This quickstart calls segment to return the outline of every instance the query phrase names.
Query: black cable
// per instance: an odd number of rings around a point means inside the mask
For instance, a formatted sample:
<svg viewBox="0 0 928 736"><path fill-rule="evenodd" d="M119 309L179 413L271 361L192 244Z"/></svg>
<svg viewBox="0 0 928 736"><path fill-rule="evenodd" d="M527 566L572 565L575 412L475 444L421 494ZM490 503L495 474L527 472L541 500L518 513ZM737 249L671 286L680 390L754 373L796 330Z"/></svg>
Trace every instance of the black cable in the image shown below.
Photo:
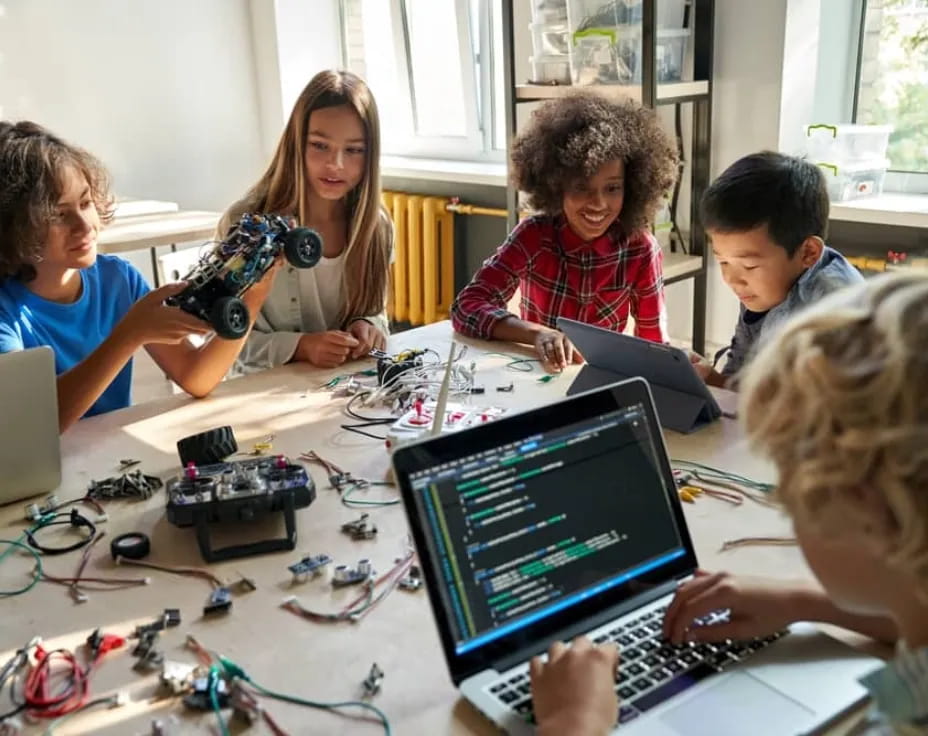
<svg viewBox="0 0 928 736"><path fill-rule="evenodd" d="M352 418L360 421L369 423L369 426L384 424L391 424L396 421L396 417L392 416L365 416L353 410L352 405L356 400L367 394L355 394L350 398L345 407L345 413Z"/></svg>
<svg viewBox="0 0 928 736"><path fill-rule="evenodd" d="M89 544L96 535L96 527L91 521L79 513L76 508L69 513L56 514L54 518L68 517L64 520L47 522L38 527L26 530L24 533L29 545L43 554L48 555L56 555L63 554L80 549ZM68 546L56 548L43 546L39 544L34 535L39 531L53 526L66 524L74 528L85 527L89 530L89 534L84 538Z"/></svg>
<svg viewBox="0 0 928 736"><path fill-rule="evenodd" d="M344 424L339 426L341 429L353 432L375 440L384 441L388 440L386 436L380 436L372 434L361 429L358 427L371 426L373 425L380 426L384 423L374 422L374 423L355 425L350 425Z"/></svg>

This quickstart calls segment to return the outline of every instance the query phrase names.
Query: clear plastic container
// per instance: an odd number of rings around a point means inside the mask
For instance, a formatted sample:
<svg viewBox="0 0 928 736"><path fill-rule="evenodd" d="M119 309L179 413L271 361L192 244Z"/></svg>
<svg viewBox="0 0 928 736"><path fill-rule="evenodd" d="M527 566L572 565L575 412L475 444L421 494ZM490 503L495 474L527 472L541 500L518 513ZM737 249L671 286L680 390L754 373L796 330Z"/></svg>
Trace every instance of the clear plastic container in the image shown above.
<svg viewBox="0 0 928 736"><path fill-rule="evenodd" d="M559 25L566 25L568 20L567 0L531 0L532 24Z"/></svg>
<svg viewBox="0 0 928 736"><path fill-rule="evenodd" d="M532 76L529 83L551 84L555 83L569 85L571 81L570 66L569 58L565 56L539 56L529 58L532 70Z"/></svg>
<svg viewBox="0 0 928 736"><path fill-rule="evenodd" d="M566 60L570 52L570 32L566 22L558 24L532 23L530 27L532 38L534 57L549 56L563 56Z"/></svg>
<svg viewBox="0 0 928 736"><path fill-rule="evenodd" d="M572 31L579 31L591 28L616 27L614 26L641 24L643 15L642 8L643 0L566 0L567 13ZM682 29L684 25L685 11L688 0L657 0L656 19L658 29ZM561 4L553 0L533 0L533 21L542 19L534 13L536 5L550 7Z"/></svg>
<svg viewBox="0 0 928 736"><path fill-rule="evenodd" d="M886 158L879 160L873 160L841 165L829 163L817 163L825 175L830 199L833 203L880 195L882 193L885 176L890 162Z"/></svg>
<svg viewBox="0 0 928 736"><path fill-rule="evenodd" d="M570 59L572 83L578 85L603 84L635 84L641 82L641 25L607 28L592 28L573 33ZM658 82L680 81L683 76L683 68L689 29L664 29L657 32L655 73Z"/></svg>
<svg viewBox="0 0 928 736"><path fill-rule="evenodd" d="M880 161L886 158L889 139L894 127L890 125L826 124L806 125L806 154L810 160L818 162L828 162L838 166L867 161Z"/></svg>

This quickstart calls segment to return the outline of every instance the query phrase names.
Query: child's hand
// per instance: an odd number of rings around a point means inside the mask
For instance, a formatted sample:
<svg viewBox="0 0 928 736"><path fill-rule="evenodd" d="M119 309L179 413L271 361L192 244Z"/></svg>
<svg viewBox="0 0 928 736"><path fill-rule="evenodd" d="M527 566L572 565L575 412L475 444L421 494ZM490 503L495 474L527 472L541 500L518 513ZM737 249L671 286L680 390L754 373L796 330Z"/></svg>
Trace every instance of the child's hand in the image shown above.
<svg viewBox="0 0 928 736"><path fill-rule="evenodd" d="M177 307L163 304L167 298L178 294L186 288L187 282L175 282L151 291L134 304L117 327L127 334L140 345L153 344L178 344L191 335L205 335L212 331L212 327L207 323Z"/></svg>
<svg viewBox="0 0 928 736"><path fill-rule="evenodd" d="M386 346L386 337L381 331L368 321L361 319L357 319L350 323L348 327L348 332L357 339L359 344L351 353L351 358L354 359L366 356L372 349L385 350Z"/></svg>
<svg viewBox="0 0 928 736"><path fill-rule="evenodd" d="M696 641L714 642L729 639L746 639L773 634L796 620L798 614L794 604L797 587L780 581L734 576L727 573L709 573L698 569L695 577L681 585L665 615L663 634L673 642ZM693 625L693 621L717 610L730 610L729 619L722 623L704 626Z"/></svg>
<svg viewBox="0 0 928 736"><path fill-rule="evenodd" d="M359 343L357 339L347 332L333 330L324 332L305 334L301 336L293 360L310 363L321 368L333 368L343 364L348 358L352 350L358 347Z"/></svg>
<svg viewBox="0 0 928 736"><path fill-rule="evenodd" d="M699 377L708 385L718 387L725 387L725 377L716 371L710 361L703 356L693 351L687 351L690 361Z"/></svg>
<svg viewBox="0 0 928 736"><path fill-rule="evenodd" d="M536 335L534 345L535 350L539 357L545 370L552 372L560 372L575 360L575 349L572 344L562 332L555 330L541 330Z"/></svg>
<svg viewBox="0 0 928 736"><path fill-rule="evenodd" d="M614 727L618 712L618 700L614 691L616 670L619 658L618 649L612 644L595 646L585 637L578 637L569 646L557 641L550 647L546 664L540 657L532 658L530 665L531 684L538 734L570 734L574 736L588 736L606 734Z"/></svg>

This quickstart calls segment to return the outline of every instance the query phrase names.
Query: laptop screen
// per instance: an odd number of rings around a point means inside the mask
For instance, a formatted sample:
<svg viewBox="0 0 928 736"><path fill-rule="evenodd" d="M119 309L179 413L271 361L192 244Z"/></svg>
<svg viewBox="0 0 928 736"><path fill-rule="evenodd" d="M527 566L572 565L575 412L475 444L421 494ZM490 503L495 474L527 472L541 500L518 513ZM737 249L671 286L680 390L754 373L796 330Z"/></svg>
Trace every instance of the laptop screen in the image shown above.
<svg viewBox="0 0 928 736"><path fill-rule="evenodd" d="M419 509L420 526L440 579L438 589L456 655L465 655L582 604L687 555L688 540L670 503L673 491L663 458L663 446L657 447L645 402L609 408L590 417L564 408L559 424L544 427L552 421L534 423L527 419L533 412L507 421L523 435L507 437L508 442L469 454L458 448L455 458L440 457L408 474L408 482ZM550 417L552 407L540 410Z"/></svg>

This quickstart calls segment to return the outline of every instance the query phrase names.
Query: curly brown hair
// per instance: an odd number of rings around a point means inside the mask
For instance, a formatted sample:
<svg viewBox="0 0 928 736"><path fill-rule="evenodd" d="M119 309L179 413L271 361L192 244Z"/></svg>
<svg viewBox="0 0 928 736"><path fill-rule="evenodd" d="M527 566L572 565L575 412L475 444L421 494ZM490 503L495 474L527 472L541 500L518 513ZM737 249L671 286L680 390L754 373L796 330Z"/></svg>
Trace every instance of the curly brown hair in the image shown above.
<svg viewBox="0 0 928 736"><path fill-rule="evenodd" d="M629 100L614 102L589 92L577 92L545 103L535 111L528 126L512 144L511 159L513 184L528 195L530 206L551 216L562 212L564 193L572 184L590 177L605 163L619 159L625 163L625 197L619 220L628 233L646 227L652 222L663 197L669 192L678 175L678 155L668 136L664 133L654 111Z"/></svg>
<svg viewBox="0 0 928 736"><path fill-rule="evenodd" d="M15 123L0 121L0 169L3 173L0 183L0 283L8 277L30 282L36 274L33 264L41 259L45 247L49 223L55 218L62 187L62 172L70 165L86 177L94 204L104 224L113 218L114 200L110 193L108 174L100 162L89 153L62 140L40 125L27 121Z"/></svg>

